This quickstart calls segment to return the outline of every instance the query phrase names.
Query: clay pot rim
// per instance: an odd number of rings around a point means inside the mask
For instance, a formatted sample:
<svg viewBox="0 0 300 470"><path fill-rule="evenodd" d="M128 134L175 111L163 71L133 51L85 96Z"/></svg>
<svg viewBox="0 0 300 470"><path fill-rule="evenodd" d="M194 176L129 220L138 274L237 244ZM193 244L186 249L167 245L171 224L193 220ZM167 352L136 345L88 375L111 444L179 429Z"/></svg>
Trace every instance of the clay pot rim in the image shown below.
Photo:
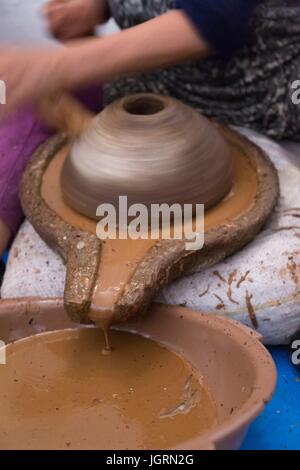
<svg viewBox="0 0 300 470"><path fill-rule="evenodd" d="M141 120L147 120L155 115L165 113L169 104L173 101L169 96L162 95L158 95L154 93L134 93L136 94L126 96L118 100L121 106L122 115L126 115L127 119L132 121ZM162 106L153 112L145 113L140 113L130 112L130 106L134 105L135 102L144 100L146 102L154 102ZM115 104L113 102L112 106Z"/></svg>
<svg viewBox="0 0 300 470"><path fill-rule="evenodd" d="M270 354L261 342L262 338L260 334L237 321L222 315L199 312L183 307L159 304L152 305L161 310L160 314L180 317L184 315L189 317L189 321L193 322L199 326L204 323L225 335L224 329L230 331L230 339L245 349L244 342L248 342L247 353L254 363L256 373L254 385L250 396L238 410L238 412L202 435L182 443L176 450L188 450L199 449L214 450L218 442L226 439L232 434L244 431L262 411L270 400L276 387L277 375L276 367ZM0 317L7 315L7 309L13 310L17 307L22 310L21 316L30 311L30 317L42 312L47 313L54 309L64 309L64 298L51 298L25 297L0 300ZM140 319L136 321L114 326L115 329L134 332L143 334L133 327L138 327ZM74 328L80 328L83 326L74 323ZM37 332L23 338L34 336ZM57 331L60 329L52 329L48 331ZM13 338L9 343L18 340ZM159 341L152 335L153 340ZM63 325L61 330L66 329ZM265 360L261 361L263 356Z"/></svg>

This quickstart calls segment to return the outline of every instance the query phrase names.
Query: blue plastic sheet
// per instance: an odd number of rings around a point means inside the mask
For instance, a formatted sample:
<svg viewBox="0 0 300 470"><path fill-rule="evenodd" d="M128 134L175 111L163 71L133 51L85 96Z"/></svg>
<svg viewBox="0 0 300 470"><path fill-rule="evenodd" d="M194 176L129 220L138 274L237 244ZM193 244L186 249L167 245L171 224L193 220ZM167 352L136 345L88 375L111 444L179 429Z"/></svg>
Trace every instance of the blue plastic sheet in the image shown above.
<svg viewBox="0 0 300 470"><path fill-rule="evenodd" d="M288 348L282 347L269 348L276 364L278 372L278 382L276 391L272 400L267 406L265 410L251 426L242 447L243 450L300 450L300 373L292 364L290 360Z"/></svg>

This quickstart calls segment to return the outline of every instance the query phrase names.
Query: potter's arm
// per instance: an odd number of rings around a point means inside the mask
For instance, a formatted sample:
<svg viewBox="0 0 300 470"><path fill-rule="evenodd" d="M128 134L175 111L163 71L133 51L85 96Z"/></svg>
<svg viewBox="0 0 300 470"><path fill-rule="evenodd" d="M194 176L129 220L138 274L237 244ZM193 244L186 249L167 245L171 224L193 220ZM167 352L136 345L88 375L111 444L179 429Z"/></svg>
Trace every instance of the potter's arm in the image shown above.
<svg viewBox="0 0 300 470"><path fill-rule="evenodd" d="M103 38L95 38L77 41L65 47L53 49L23 49L4 47L0 49L0 78L5 80L8 92L7 105L0 108L0 118L25 102L32 102L50 94L57 90L66 90L95 81L104 82L121 75L138 73L158 69L186 61L207 56L212 52L211 48L196 30L187 16L181 10L168 12L156 18L142 24Z"/></svg>
<svg viewBox="0 0 300 470"><path fill-rule="evenodd" d="M187 61L208 56L213 52L209 44L204 40L183 11L169 11L161 16L134 27L101 39L90 40L85 43L71 46L66 53L66 64L70 64L67 68L66 85L79 85L86 82L97 80L104 82L121 75L139 73L162 68ZM78 69L80 62L82 66Z"/></svg>
<svg viewBox="0 0 300 470"><path fill-rule="evenodd" d="M78 46L72 47L66 51L66 56L69 56L71 65L66 67L67 75L73 69L73 64L82 63L82 68L70 76L74 79L78 78L77 86L90 80L106 81L120 74L141 72L162 67L188 59L208 54L210 50L193 28L183 13L177 11L165 14L156 19L144 23L103 39L97 39ZM89 124L91 117L67 96L64 95L40 101L40 109L43 119L53 126L67 131L68 135L74 137L78 136Z"/></svg>

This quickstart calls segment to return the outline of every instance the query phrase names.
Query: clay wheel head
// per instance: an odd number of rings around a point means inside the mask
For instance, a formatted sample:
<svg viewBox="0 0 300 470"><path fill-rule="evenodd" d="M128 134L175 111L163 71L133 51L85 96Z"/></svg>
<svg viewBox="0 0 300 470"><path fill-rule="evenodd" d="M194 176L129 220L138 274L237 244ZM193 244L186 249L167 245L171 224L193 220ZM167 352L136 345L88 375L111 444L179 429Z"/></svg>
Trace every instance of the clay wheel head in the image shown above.
<svg viewBox="0 0 300 470"><path fill-rule="evenodd" d="M63 196L67 203L75 210L91 218L96 218L96 208L103 203L112 203L117 209L119 196L128 196L128 204L141 203L148 207L153 203L205 204L206 209L214 205L224 197L231 187L232 181L232 164L229 147L215 126L196 111L172 98L151 94L138 94L126 97L113 103L91 121L91 125L74 143L63 168L62 177Z"/></svg>

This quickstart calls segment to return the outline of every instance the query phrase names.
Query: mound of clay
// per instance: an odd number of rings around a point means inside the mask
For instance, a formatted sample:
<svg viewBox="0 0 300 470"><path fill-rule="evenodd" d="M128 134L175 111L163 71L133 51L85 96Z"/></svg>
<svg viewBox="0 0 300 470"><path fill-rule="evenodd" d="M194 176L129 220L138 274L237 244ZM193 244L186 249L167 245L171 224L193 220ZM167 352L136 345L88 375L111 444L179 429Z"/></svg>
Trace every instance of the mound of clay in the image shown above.
<svg viewBox="0 0 300 470"><path fill-rule="evenodd" d="M109 203L118 208L119 196L127 196L129 205L141 203L149 207L151 203L183 203L205 204L206 210L221 200L231 188L232 180L232 163L229 148L216 126L191 108L172 98L149 94L137 94L118 100L109 106L91 121L91 125L75 142L65 163L62 175L62 184L64 200L75 210L95 220L97 207L102 203Z"/></svg>

